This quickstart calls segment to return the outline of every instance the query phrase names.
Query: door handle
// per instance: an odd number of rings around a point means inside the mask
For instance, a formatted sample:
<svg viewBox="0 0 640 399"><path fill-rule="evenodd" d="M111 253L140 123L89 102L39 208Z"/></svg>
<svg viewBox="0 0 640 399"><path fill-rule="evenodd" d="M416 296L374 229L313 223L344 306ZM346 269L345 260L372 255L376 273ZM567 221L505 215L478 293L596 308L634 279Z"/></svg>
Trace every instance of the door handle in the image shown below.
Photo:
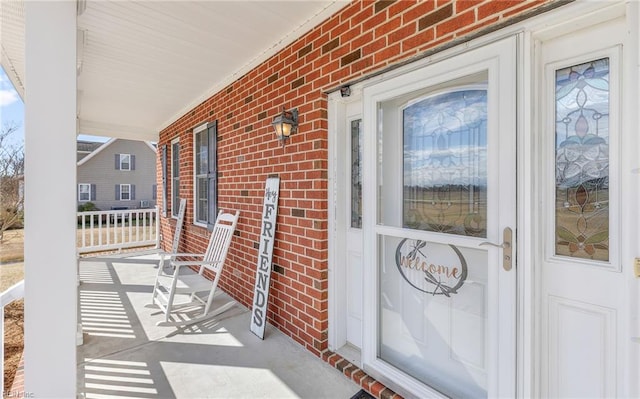
<svg viewBox="0 0 640 399"><path fill-rule="evenodd" d="M512 229L509 227L505 227L503 231L503 242L500 244L498 244L487 241L480 243L479 246L491 246L499 248L502 248L503 252L502 256L503 258L503 267L505 271L510 271L512 267Z"/></svg>

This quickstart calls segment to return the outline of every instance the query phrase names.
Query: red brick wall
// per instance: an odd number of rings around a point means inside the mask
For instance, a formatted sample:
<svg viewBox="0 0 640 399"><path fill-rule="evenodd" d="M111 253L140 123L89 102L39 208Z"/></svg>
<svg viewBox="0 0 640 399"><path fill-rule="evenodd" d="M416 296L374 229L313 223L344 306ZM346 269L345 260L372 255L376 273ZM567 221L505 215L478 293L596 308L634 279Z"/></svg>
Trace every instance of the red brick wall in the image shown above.
<svg viewBox="0 0 640 399"><path fill-rule="evenodd" d="M273 262L275 266L269 300L269 321L317 355L327 347L328 238L327 185L327 98L323 91L364 76L495 24L503 23L548 2L495 0L459 1L443 0L403 1L355 1L268 60L198 106L161 132L159 145L168 144L175 137L180 137L181 196L189 198L180 250L191 252L204 252L207 241L207 230L193 225L193 143L192 128L206 121L218 120L219 206L225 209L240 210L240 220L220 286L249 308L253 293L264 184L268 175L277 174L282 179ZM300 114L299 131L283 149L275 139L269 122L280 112L283 105L288 108L298 107ZM164 249L170 248L174 226L174 221L162 220Z"/></svg>

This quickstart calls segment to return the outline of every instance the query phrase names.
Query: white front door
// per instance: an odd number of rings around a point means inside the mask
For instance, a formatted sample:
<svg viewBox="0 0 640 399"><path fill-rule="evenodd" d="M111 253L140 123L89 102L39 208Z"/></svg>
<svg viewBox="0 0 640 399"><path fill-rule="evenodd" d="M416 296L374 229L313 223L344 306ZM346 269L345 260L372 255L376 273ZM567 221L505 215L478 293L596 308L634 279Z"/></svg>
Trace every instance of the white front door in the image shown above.
<svg viewBox="0 0 640 399"><path fill-rule="evenodd" d="M514 396L516 376L516 264L516 57L517 39L512 37L364 87L363 94L363 159L364 323L363 362L366 370L404 394L424 397L442 394L457 397Z"/></svg>
<svg viewBox="0 0 640 399"><path fill-rule="evenodd" d="M539 55L538 71L540 76L539 121L542 148L540 160L545 167L540 179L544 195L540 199L543 206L537 218L542 236L541 303L541 397L616 397L627 396L625 377L637 382L638 374L630 375L626 357L631 351L628 320L629 287L633 286L630 257L622 258L623 253L637 253L638 238L624 233L634 231L635 220L624 217L622 210L635 208L632 190L625 190L621 182L628 178L631 168L628 162L625 168L623 143L633 143L638 129L624 120L637 114L637 108L624 116L625 96L637 96L637 89L623 83L633 81L625 77L624 59L626 28L624 17L580 30L538 41Z"/></svg>

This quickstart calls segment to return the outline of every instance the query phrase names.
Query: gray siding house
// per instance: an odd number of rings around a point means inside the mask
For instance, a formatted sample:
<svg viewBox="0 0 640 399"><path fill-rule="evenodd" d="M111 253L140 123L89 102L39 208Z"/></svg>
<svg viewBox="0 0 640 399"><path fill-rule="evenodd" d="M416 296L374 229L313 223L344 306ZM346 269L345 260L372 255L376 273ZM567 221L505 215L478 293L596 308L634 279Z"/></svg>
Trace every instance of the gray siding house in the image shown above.
<svg viewBox="0 0 640 399"><path fill-rule="evenodd" d="M100 210L152 208L156 206L156 148L149 142L120 139L112 139L96 147L94 143L78 141L77 183L77 206L91 202ZM88 149L92 149L91 153L86 153Z"/></svg>

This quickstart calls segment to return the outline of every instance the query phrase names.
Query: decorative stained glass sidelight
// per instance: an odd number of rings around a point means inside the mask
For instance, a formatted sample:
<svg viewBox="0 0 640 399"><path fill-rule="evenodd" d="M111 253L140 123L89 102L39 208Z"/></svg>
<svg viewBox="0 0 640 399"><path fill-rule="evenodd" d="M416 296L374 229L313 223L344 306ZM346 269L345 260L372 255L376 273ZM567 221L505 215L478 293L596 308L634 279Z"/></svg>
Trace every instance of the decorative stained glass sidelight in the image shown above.
<svg viewBox="0 0 640 399"><path fill-rule="evenodd" d="M362 228L362 172L361 168L362 152L362 142L361 125L362 119L351 121L351 228Z"/></svg>
<svg viewBox="0 0 640 399"><path fill-rule="evenodd" d="M609 260L609 86L610 69L607 57L556 71L555 103L556 115L556 155L555 168L556 172L555 253L559 255L604 261Z"/></svg>
<svg viewBox="0 0 640 399"><path fill-rule="evenodd" d="M487 199L487 91L483 89L469 89L461 88L410 102L403 111L404 140L403 144L404 166L403 225L409 228L468 236L486 237Z"/></svg>

